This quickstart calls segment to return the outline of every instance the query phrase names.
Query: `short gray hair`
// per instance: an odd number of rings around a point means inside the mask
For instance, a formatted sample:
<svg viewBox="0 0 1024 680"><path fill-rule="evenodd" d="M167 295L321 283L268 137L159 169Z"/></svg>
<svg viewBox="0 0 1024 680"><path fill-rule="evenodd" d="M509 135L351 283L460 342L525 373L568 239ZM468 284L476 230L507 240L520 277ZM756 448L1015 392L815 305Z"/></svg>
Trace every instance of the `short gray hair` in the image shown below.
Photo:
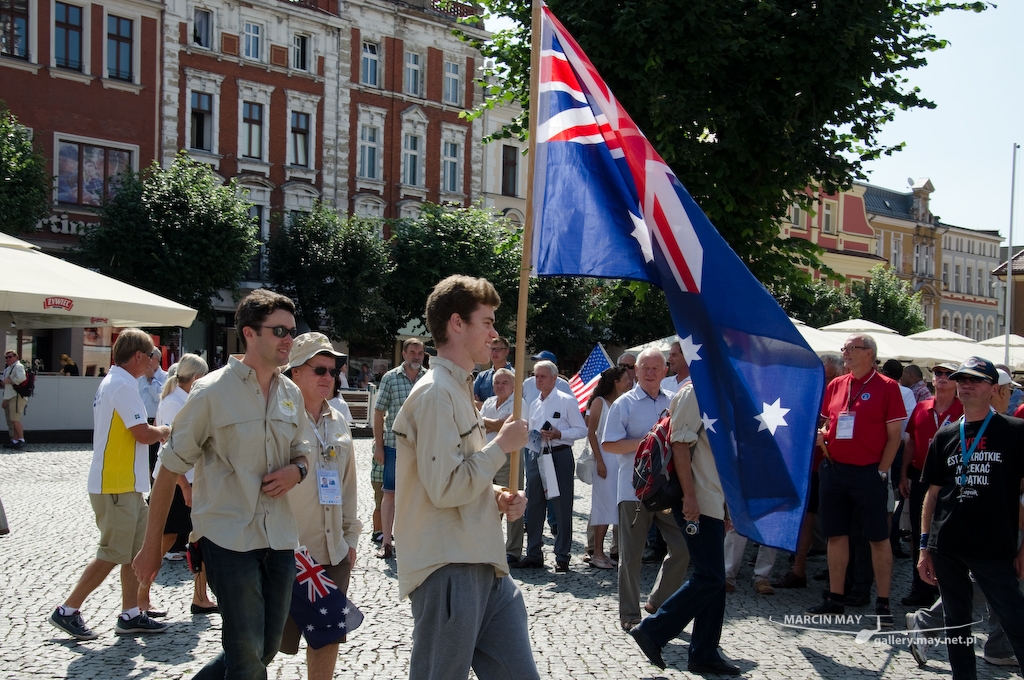
<svg viewBox="0 0 1024 680"><path fill-rule="evenodd" d="M832 367L837 375L842 374L844 367L843 359L840 355L833 353L827 353L820 356L823 365Z"/></svg>
<svg viewBox="0 0 1024 680"><path fill-rule="evenodd" d="M849 336L851 338L859 338L867 348L871 351L873 360L877 361L878 357L878 349L877 344L871 335L854 333Z"/></svg>
<svg viewBox="0 0 1024 680"><path fill-rule="evenodd" d="M510 370L506 368L502 367L494 371L492 378L492 382L500 375L506 375L514 381L514 373Z"/></svg>
<svg viewBox="0 0 1024 680"><path fill-rule="evenodd" d="M534 373L543 368L550 373L551 376L557 378L558 374L558 369L554 362L547 360L541 360L534 365Z"/></svg>
<svg viewBox="0 0 1024 680"><path fill-rule="evenodd" d="M619 356L616 363L619 365L623 364L626 357L632 357L636 362L637 357L631 352L625 352Z"/></svg>
<svg viewBox="0 0 1024 680"><path fill-rule="evenodd" d="M643 358L651 356L657 356L662 362L664 364L666 360L664 354L658 349L654 347L649 347L641 352L637 360L638 364Z"/></svg>

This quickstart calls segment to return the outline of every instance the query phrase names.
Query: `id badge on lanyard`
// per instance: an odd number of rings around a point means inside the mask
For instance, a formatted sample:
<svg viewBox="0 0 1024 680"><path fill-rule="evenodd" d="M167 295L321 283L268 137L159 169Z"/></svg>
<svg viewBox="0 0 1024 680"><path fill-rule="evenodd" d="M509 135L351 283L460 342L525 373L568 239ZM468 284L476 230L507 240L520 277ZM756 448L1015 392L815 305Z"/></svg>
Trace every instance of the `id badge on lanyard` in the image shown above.
<svg viewBox="0 0 1024 680"><path fill-rule="evenodd" d="M342 498L339 474L337 470L317 469L317 476L319 499L321 505L341 505Z"/></svg>
<svg viewBox="0 0 1024 680"><path fill-rule="evenodd" d="M853 438L855 418L855 412L851 411L843 411L838 414L836 432L836 439L843 440L848 440Z"/></svg>

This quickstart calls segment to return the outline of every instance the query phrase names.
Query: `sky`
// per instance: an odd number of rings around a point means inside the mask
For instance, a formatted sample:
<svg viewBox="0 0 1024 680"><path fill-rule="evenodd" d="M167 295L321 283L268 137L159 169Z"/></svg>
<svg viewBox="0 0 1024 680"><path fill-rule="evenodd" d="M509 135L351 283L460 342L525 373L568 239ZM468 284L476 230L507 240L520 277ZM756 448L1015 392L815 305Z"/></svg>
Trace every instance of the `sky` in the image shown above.
<svg viewBox="0 0 1024 680"><path fill-rule="evenodd" d="M1013 143L1024 143L1024 0L997 0L998 6L980 13L948 11L930 20L934 35L950 42L945 49L927 55L928 65L906 73L911 85L920 88L924 97L936 103L936 108L896 112L895 119L884 128L878 140L884 144L906 143L904 150L865 165L869 183L897 191L909 191L908 179L930 178L935 188L931 198L931 211L945 223L973 229L999 230L1006 242L1009 232ZM1014 244L1020 246L1024 241L1020 190L1024 173L1024 148L1018 152ZM488 22L491 31L510 24Z"/></svg>

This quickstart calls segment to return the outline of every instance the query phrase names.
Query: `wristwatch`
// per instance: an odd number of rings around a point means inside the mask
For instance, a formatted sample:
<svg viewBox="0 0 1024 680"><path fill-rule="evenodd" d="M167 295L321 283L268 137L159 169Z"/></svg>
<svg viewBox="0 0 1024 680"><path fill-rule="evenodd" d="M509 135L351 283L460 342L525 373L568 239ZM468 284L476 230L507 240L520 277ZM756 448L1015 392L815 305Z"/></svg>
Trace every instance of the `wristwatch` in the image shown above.
<svg viewBox="0 0 1024 680"><path fill-rule="evenodd" d="M882 481L884 482L888 480L888 473L884 471L878 471L878 473Z"/></svg>
<svg viewBox="0 0 1024 680"><path fill-rule="evenodd" d="M300 477L299 484L307 477L308 471L306 464L299 462L294 463L300 472Z"/></svg>

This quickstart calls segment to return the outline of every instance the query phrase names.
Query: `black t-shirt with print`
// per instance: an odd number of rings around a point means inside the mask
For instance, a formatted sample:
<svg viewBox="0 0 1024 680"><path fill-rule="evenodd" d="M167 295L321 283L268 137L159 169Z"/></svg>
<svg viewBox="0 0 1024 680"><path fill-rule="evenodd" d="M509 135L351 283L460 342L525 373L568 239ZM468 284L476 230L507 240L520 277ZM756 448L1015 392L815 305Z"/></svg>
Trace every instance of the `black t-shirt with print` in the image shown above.
<svg viewBox="0 0 1024 680"><path fill-rule="evenodd" d="M929 548L939 553L990 559L1012 558L1017 553L1018 515L1021 480L1024 475L1024 420L994 413L966 469L966 485L960 486L963 471L959 420L943 427L937 432L928 453L921 479L928 484L941 486L930 529ZM966 447L968 451L983 421L965 424Z"/></svg>

